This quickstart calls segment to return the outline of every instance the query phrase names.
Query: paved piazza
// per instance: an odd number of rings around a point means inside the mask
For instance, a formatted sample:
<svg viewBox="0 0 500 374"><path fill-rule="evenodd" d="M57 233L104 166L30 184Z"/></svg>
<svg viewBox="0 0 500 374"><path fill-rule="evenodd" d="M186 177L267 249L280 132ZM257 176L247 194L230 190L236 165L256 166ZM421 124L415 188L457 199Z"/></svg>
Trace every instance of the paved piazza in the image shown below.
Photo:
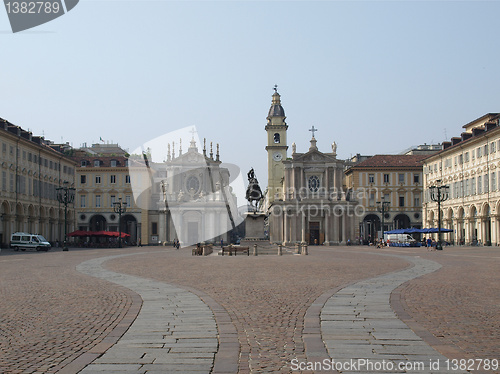
<svg viewBox="0 0 500 374"><path fill-rule="evenodd" d="M309 247L309 255L193 257L190 249L175 250L170 247L133 247L121 249L71 249L67 253L55 248L49 252L15 252L3 249L0 255L0 373L238 373L341 372L500 373L500 369L488 371L487 360L500 360L500 249L496 247L452 247L430 252L425 249L352 247Z"/></svg>

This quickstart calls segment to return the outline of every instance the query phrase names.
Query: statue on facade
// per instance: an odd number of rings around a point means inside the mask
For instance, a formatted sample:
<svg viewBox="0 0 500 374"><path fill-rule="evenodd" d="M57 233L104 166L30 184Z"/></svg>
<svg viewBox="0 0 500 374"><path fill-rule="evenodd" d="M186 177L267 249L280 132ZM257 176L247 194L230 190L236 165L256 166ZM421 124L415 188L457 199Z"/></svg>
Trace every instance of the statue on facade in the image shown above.
<svg viewBox="0 0 500 374"><path fill-rule="evenodd" d="M262 192L259 185L257 178L255 177L255 173L253 167L247 174L248 180L249 182L246 193L246 198L249 202L251 206L257 210L258 205L261 200L262 200L263 196ZM255 201L255 207L253 204Z"/></svg>

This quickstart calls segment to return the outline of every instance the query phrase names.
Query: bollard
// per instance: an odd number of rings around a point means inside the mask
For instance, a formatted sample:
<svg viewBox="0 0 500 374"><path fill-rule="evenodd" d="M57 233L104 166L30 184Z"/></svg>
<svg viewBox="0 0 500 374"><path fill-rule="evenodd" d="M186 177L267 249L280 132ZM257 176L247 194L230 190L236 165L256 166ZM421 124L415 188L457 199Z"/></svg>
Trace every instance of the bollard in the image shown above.
<svg viewBox="0 0 500 374"><path fill-rule="evenodd" d="M257 244L254 244L253 253L254 256L258 256Z"/></svg>
<svg viewBox="0 0 500 374"><path fill-rule="evenodd" d="M281 256L282 254L282 246L280 243L278 246L278 255Z"/></svg>
<svg viewBox="0 0 500 374"><path fill-rule="evenodd" d="M308 247L307 243L303 243L302 248L302 255L308 255Z"/></svg>
<svg viewBox="0 0 500 374"><path fill-rule="evenodd" d="M295 255L296 254L300 254L301 252L301 245L300 243L296 243Z"/></svg>

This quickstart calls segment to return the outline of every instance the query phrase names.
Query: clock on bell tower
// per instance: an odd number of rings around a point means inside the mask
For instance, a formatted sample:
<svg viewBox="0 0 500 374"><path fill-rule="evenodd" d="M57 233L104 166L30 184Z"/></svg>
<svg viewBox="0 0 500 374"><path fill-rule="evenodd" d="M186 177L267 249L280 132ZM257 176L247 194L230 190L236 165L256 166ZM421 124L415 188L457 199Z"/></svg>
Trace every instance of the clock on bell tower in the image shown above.
<svg viewBox="0 0 500 374"><path fill-rule="evenodd" d="M280 96L275 85L274 90L275 92L272 96L272 103L267 118L267 124L265 128L267 132L268 138L266 149L268 153L268 188L267 199L269 203L282 198L283 194L283 190L284 166L282 161L286 159L288 146L286 137L288 126L285 121L285 113L281 103Z"/></svg>

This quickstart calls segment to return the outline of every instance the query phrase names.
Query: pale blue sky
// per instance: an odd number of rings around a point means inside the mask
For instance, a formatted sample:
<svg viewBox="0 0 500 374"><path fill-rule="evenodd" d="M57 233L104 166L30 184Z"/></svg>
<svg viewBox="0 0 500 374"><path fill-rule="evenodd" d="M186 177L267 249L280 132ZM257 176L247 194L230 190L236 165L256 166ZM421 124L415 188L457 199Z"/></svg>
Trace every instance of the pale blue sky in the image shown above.
<svg viewBox="0 0 500 374"><path fill-rule="evenodd" d="M353 1L248 1L81 1L71 12L51 22L28 31L12 35L5 10L0 10L0 117L54 141L67 141L77 147L86 142L113 141L132 150L148 140L183 127L196 125L199 138L221 143L221 160L239 165L245 173L253 165L262 184L267 185L265 124L274 84L278 85L287 117L289 146L295 140L299 152L308 150L311 125L319 129L316 136L320 150L329 152L332 141L337 141L339 157L346 158L354 154L397 153L413 145L439 142L460 134L462 125L488 112L500 112L500 3L496 1L399 1Z"/></svg>

